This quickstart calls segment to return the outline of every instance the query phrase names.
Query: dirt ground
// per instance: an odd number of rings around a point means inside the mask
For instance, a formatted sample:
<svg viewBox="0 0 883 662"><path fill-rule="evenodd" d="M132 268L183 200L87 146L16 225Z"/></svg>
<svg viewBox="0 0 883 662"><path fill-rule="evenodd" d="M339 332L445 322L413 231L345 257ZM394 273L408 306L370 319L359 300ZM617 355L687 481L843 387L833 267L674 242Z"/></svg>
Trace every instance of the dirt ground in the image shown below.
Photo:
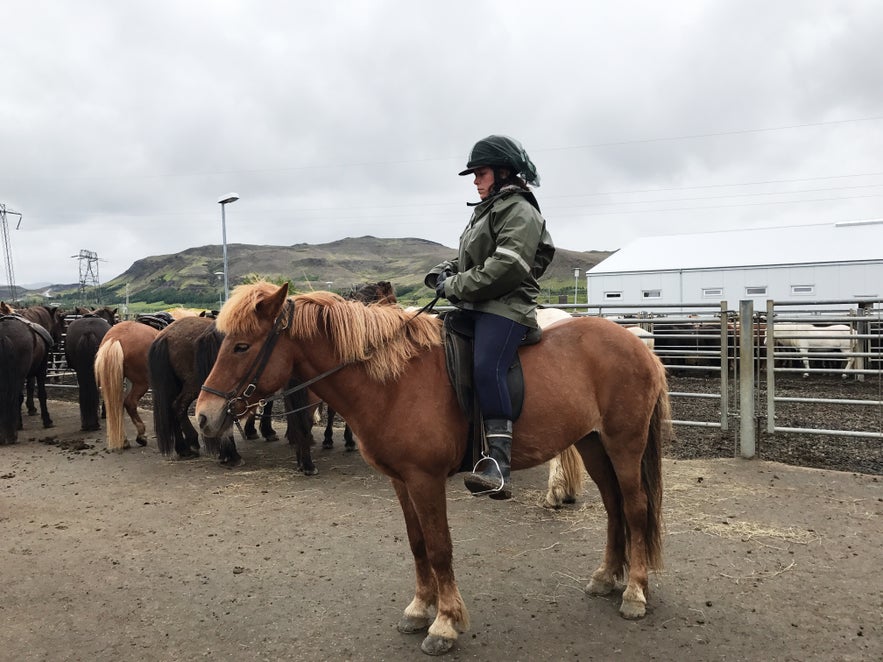
<svg viewBox="0 0 883 662"><path fill-rule="evenodd" d="M399 635L395 625L413 593L413 572L401 514L389 482L341 446L315 453L320 475L308 478L295 472L292 452L284 442L237 442L246 464L229 470L208 457L182 462L161 457L153 444L115 455L105 451L103 433L80 433L76 404L52 400L53 429L41 430L38 418L28 418L18 444L0 449L0 660L239 660L419 660L421 635ZM881 476L794 467L759 460L671 459L665 460L666 570L652 577L647 617L634 623L618 616L618 597L591 598L583 590L603 550L605 515L591 483L576 505L554 512L539 507L547 478L543 467L516 474L516 498L505 503L468 497L458 476L450 480L448 503L458 581L473 622L447 660L883 660L883 594L880 590L883 494Z"/></svg>

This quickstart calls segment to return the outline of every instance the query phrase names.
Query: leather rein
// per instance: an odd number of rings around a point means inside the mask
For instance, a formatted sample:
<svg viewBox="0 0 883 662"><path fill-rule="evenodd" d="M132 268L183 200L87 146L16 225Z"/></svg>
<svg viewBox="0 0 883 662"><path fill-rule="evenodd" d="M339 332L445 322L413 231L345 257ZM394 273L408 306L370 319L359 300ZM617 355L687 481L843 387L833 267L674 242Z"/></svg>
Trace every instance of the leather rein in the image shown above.
<svg viewBox="0 0 883 662"><path fill-rule="evenodd" d="M293 319L295 304L294 299L286 299L285 305L274 321L273 328L247 372L233 390L226 393L202 384L201 390L226 399L226 412L238 426L240 420L253 408L257 417L262 415L267 404L304 389L346 367L352 362L344 362L298 385L267 398L260 399L254 403L249 403L248 399L255 391L259 380L268 363L277 342L283 331L288 329ZM425 312L430 311L438 300L437 296L432 302L419 310L403 324L399 332L405 328L412 319ZM290 414L308 408L309 406L283 413Z"/></svg>

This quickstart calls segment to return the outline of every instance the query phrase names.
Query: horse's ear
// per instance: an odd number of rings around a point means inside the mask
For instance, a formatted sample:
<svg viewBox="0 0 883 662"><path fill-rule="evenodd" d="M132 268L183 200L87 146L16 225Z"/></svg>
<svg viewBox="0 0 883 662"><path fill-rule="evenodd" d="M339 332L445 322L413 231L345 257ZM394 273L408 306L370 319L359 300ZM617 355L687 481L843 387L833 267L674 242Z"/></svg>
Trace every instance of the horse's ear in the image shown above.
<svg viewBox="0 0 883 662"><path fill-rule="evenodd" d="M256 311L259 316L269 319L274 319L281 310L285 302L288 292L288 283L284 283L277 291L266 298L258 302L256 306Z"/></svg>

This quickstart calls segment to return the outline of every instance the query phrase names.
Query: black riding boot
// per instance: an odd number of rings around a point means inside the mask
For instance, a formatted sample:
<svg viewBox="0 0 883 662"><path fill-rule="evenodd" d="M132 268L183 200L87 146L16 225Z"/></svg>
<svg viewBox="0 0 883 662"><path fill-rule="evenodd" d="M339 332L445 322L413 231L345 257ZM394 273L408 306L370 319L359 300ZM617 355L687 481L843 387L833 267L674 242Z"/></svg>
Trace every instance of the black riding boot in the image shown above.
<svg viewBox="0 0 883 662"><path fill-rule="evenodd" d="M472 473L467 474L464 478L465 485L474 496L481 496L486 494L495 499L508 499L512 497L510 474L511 470L510 465L512 437L512 421L505 419L489 419L484 422L484 429L489 448L489 454L481 459Z"/></svg>

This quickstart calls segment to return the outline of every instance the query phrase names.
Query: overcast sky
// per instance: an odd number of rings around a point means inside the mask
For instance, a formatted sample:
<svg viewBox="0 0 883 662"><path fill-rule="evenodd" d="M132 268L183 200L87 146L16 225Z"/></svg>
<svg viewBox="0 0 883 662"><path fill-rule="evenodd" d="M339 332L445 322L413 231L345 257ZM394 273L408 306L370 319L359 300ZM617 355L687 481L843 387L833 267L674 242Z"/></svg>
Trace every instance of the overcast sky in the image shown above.
<svg viewBox="0 0 883 662"><path fill-rule="evenodd" d="M750 227L883 218L883 2L865 1L764 0L531 2L375 0L331 1L122 0L79 2L33 0L3 3L0 14L4 29L0 70L0 201L23 216L8 215L16 284L77 282L79 249L97 252L102 283L124 272L137 259L221 242L220 195L233 191L242 198L227 207L227 243L288 245L362 236L425 238L454 248L469 213L464 203L478 199L470 177L457 177L475 140L495 132L520 139L542 176L537 194L556 245L573 250L614 250L639 237Z"/></svg>

